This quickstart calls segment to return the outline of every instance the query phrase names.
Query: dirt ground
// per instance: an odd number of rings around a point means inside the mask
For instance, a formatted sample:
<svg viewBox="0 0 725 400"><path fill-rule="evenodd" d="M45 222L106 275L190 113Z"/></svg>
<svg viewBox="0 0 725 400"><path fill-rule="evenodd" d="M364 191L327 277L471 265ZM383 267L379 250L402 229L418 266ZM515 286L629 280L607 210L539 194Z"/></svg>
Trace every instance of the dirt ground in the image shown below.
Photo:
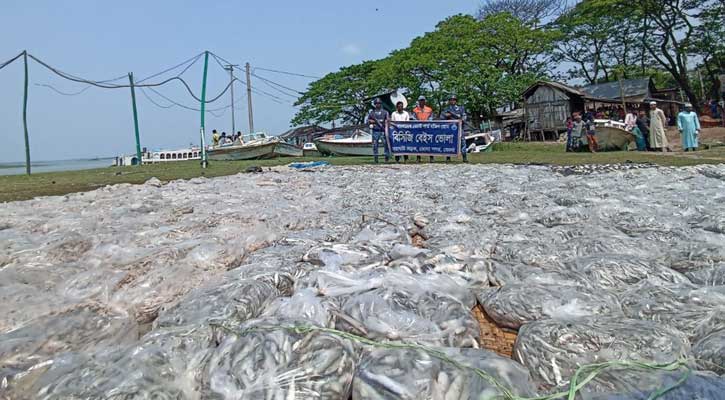
<svg viewBox="0 0 725 400"><path fill-rule="evenodd" d="M725 127L718 127L714 128L705 128L701 130L699 141L700 139L700 144L710 144L718 142L725 143ZM682 151L681 139L678 131L676 127L670 127L667 131L667 135L671 151L678 152Z"/></svg>

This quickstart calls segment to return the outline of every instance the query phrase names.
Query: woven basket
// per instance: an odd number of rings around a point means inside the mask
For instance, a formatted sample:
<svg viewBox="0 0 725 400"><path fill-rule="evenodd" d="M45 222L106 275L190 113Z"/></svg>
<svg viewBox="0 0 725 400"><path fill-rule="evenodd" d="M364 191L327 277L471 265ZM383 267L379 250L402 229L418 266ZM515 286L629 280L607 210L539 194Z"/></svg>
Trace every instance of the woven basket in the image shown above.
<svg viewBox="0 0 725 400"><path fill-rule="evenodd" d="M474 316L478 322L480 331L480 335L479 344L482 348L493 351L500 355L510 358L512 357L514 344L517 337L517 331L499 326L485 311L481 305L477 304L472 311Z"/></svg>

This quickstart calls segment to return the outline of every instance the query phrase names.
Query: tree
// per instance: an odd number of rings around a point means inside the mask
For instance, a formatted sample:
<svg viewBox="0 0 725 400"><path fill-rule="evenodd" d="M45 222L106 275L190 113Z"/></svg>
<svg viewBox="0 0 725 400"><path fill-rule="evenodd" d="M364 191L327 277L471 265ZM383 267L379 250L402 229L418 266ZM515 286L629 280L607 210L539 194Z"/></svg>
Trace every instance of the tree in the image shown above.
<svg viewBox="0 0 725 400"><path fill-rule="evenodd" d="M407 89L409 98L414 99L423 93L440 110L450 93L456 93L461 101L473 114L493 115L497 107L516 102L524 89L547 72L548 65L541 56L550 51L557 36L556 31L529 25L507 12L488 16L480 20L468 15L456 15L441 21L434 31L414 39L407 48L394 51L386 58L344 68L313 83L297 103L302 107L293 120L293 124L330 122L336 120L346 123L361 122L369 105L361 103L361 99L389 90L401 88Z"/></svg>
<svg viewBox="0 0 725 400"><path fill-rule="evenodd" d="M612 70L616 69L623 72L625 78L644 75L651 63L651 59L643 46L638 46L641 40L639 33L640 28L638 20L629 17L628 13L609 3L585 0L559 17L553 24L562 32L562 38L556 45L555 60L571 63L572 67L568 70L569 78L576 79L580 78L591 84L615 79Z"/></svg>
<svg viewBox="0 0 725 400"><path fill-rule="evenodd" d="M510 14L504 13L487 16L482 21L466 15L453 16L439 23L434 31L415 39L408 48L393 52L384 67L377 71L380 81L390 81L396 78L414 97L423 94L441 107L449 93L456 93L470 111L487 115L493 114L496 108L517 100L522 90L544 74L548 65L537 56L550 49L557 32L529 26Z"/></svg>
<svg viewBox="0 0 725 400"><path fill-rule="evenodd" d="M691 54L692 56L701 58L701 63L700 68L706 75L710 84L709 88L705 88L711 98L719 98L720 94L720 83L718 75L725 72L725 38L725 0L721 0L719 4L715 4L711 7L703 10L699 16L699 20L700 24L695 28L695 32Z"/></svg>
<svg viewBox="0 0 725 400"><path fill-rule="evenodd" d="M479 19L483 19L489 16L504 13L508 13L525 23L535 25L551 17L555 17L565 9L566 5L566 1L558 0L485 0L479 8L478 15Z"/></svg>
<svg viewBox="0 0 725 400"><path fill-rule="evenodd" d="M368 107L362 100L377 93L382 89L381 84L372 78L374 73L386 60L376 60L341 68L338 72L331 73L312 83L294 105L301 107L291 122L294 125L327 123L339 120L347 124L358 124L363 123Z"/></svg>

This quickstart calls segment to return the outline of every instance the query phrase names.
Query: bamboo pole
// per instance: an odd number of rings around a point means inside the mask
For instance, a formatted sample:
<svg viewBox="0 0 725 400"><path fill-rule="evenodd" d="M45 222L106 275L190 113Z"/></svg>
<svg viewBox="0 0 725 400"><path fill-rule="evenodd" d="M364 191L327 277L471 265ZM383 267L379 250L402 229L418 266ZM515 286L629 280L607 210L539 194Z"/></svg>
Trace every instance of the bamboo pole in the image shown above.
<svg viewBox="0 0 725 400"><path fill-rule="evenodd" d="M205 115L206 93L207 78L208 66L209 52L205 51L204 65L203 74L202 86L201 103L200 110L201 108L201 124L200 128L201 148L202 160L201 162L202 168L207 168L208 163L205 142Z"/></svg>
<svg viewBox="0 0 725 400"><path fill-rule="evenodd" d="M142 156L140 142L139 126L138 121L137 109L135 91L133 73L130 72L128 75L129 79L131 92L132 102L132 106L134 122L135 133L136 153L139 167L142 164Z"/></svg>
<svg viewBox="0 0 725 400"><path fill-rule="evenodd" d="M24 138L25 144L26 166L26 171L27 175L31 175L31 167L30 152L29 137L27 123L27 116L28 94L29 77L28 68L27 50L23 52L24 68L24 87L23 110L23 116Z"/></svg>

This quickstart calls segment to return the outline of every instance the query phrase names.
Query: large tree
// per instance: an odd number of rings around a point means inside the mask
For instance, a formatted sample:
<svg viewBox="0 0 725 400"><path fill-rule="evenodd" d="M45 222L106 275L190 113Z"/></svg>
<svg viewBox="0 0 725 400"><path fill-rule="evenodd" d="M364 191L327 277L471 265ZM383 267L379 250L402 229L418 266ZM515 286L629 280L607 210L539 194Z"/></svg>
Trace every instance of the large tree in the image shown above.
<svg viewBox="0 0 725 400"><path fill-rule="evenodd" d="M507 13L488 15L481 20L465 15L452 16L439 23L434 31L414 39L409 47L394 51L384 59L344 68L313 83L297 103L302 106L292 124L330 122L338 119L348 123L361 121L367 107L361 100L386 90L401 88L407 89L409 98L414 99L423 93L439 111L449 94L454 92L476 118L478 114L492 115L496 108L517 101L522 90L545 73L549 66L541 56L551 50L557 32L546 29L534 27Z"/></svg>
<svg viewBox="0 0 725 400"><path fill-rule="evenodd" d="M555 17L566 9L567 0L484 0L480 6L478 12L479 19L483 19L489 16L504 13L508 13L528 24L537 24L550 18Z"/></svg>
<svg viewBox="0 0 725 400"><path fill-rule="evenodd" d="M327 123L337 121L347 124L358 124L363 123L369 105L363 103L363 99L379 92L383 84L373 78L374 72L384 64L386 60L376 60L341 68L338 72L331 73L312 83L294 105L301 107L291 122L294 125Z"/></svg>

